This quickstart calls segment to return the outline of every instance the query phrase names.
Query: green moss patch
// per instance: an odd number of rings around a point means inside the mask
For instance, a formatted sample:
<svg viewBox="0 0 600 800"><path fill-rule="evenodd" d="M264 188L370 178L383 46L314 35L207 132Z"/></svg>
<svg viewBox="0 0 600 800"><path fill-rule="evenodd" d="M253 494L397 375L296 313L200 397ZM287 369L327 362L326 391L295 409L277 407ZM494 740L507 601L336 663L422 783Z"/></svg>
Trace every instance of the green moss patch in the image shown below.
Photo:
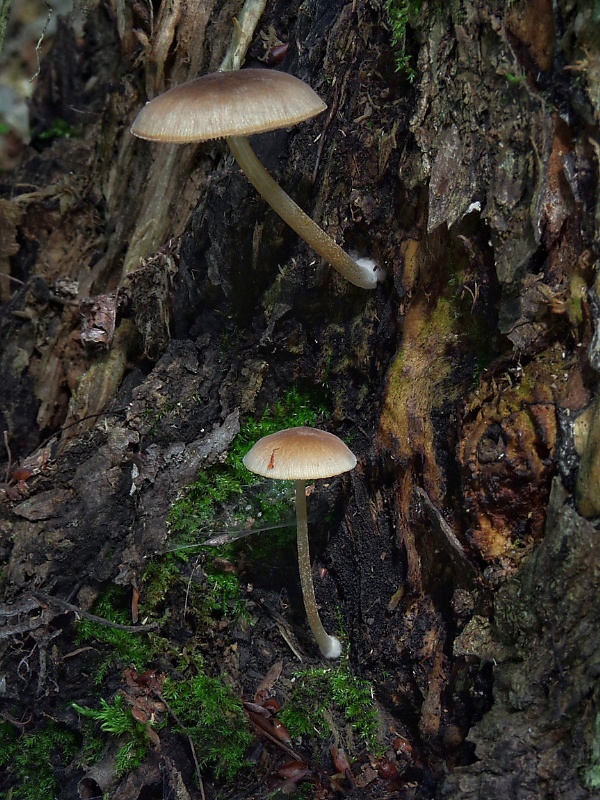
<svg viewBox="0 0 600 800"><path fill-rule="evenodd" d="M401 73L412 83L415 79L417 74L410 56L406 50L406 44L407 26L416 18L421 6L421 0L387 0L385 5L392 34L392 44L395 49L396 70Z"/></svg>
<svg viewBox="0 0 600 800"><path fill-rule="evenodd" d="M336 712L349 723L354 733L372 753L377 754L381 748L378 738L379 730L379 717L373 694L372 686L369 682L350 673L347 662L343 662L338 668L316 668L295 673L292 694L279 716L293 738L300 736L325 736L332 735L331 712Z"/></svg>
<svg viewBox="0 0 600 800"><path fill-rule="evenodd" d="M309 395L292 390L272 407L266 409L260 418L250 418L243 425L234 440L225 461L201 472L195 482L189 486L183 498L173 505L169 519L169 523L175 538L187 543L193 538L197 539L199 531L211 532L226 527L241 526L249 520L258 521L262 525L277 524L293 512L293 494L290 482L266 481L248 471L243 464L243 458L254 443L264 436L285 428L300 426L317 426L327 413L322 402Z"/></svg>
<svg viewBox="0 0 600 800"><path fill-rule="evenodd" d="M68 767L79 748L79 737L75 733L52 721L35 732L27 732L22 735L15 727L7 722L0 721L0 768L12 777L15 783L4 797L14 800L40 800L40 798L53 798L58 794L60 787L56 771Z"/></svg>
<svg viewBox="0 0 600 800"><path fill-rule="evenodd" d="M218 779L232 780L241 768L247 765L247 750L253 738L248 728L248 721L240 701L222 680L199 673L192 677L178 681L167 678L163 691L164 696L173 712L184 726L184 732L193 740L200 767L210 767Z"/></svg>

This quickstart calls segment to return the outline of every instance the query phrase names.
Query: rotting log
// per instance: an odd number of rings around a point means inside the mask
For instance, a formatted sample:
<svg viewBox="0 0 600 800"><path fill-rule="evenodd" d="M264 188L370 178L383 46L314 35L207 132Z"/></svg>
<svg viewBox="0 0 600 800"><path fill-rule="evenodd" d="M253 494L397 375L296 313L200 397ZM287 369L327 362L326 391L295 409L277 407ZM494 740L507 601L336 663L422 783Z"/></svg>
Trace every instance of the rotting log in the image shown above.
<svg viewBox="0 0 600 800"><path fill-rule="evenodd" d="M250 61L267 56L273 32L291 43L279 68L304 76L328 103L331 113L258 146L267 165L339 242L384 264L390 280L367 298L328 270L274 216L223 158L219 147L157 150L128 138L127 127L145 96L222 63L233 31L230 4L163 4L152 29L137 5L101 3L90 15L82 44L62 25L32 105L34 131L46 127L51 106L74 125L72 105L85 117L78 136L44 145L38 138L4 187L0 214L13 277L26 285L6 293L0 319L3 347L2 416L12 457L26 459L43 440L83 415L78 388L103 360L117 363L102 400L112 406L93 426L99 395L92 390L89 433L74 424L24 483L5 486L2 537L5 600L17 598L40 580L65 595L77 586L82 609L111 580L136 589L147 558L166 545L169 506L197 472L223 459L242 422L296 385L325 387L331 407L330 427L349 438L360 459L358 472L330 489L338 508L318 560L328 569L316 592L326 609L338 602L354 670L372 680L390 730L412 742L421 765L413 772L423 797L437 788L441 796L507 798L526 785L532 792L578 799L597 788L597 694L589 680L598 661L597 621L598 553L593 517L597 471L598 297L596 271L598 232L598 35L585 2L425 3L410 21L408 42L418 71L413 86L395 71L390 32L381 2L268 2L248 51ZM78 338L77 284L96 294L116 289L125 271L122 334L130 327L128 356L83 350ZM243 666L265 655L245 640L225 656L233 682L251 691ZM6 650L18 704L28 710L27 689L16 680L17 654ZM260 640L274 659L289 651L267 637ZM300 622L288 617L303 644ZM52 679L65 678L58 661Z"/></svg>

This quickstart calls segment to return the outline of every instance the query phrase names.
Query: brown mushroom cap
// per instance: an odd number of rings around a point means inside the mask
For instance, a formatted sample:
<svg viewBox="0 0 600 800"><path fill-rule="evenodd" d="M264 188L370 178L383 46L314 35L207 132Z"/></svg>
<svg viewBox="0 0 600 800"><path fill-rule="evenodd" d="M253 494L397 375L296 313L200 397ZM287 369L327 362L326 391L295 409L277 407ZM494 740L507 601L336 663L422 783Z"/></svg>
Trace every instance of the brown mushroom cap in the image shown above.
<svg viewBox="0 0 600 800"><path fill-rule="evenodd" d="M356 458L340 438L331 433L307 427L297 427L283 430L265 437L258 441L244 457L243 463L249 470L263 476L276 479L299 480L310 480L331 477L353 469L356 465Z"/></svg>
<svg viewBox="0 0 600 800"><path fill-rule="evenodd" d="M234 136L244 136L290 126L309 118L325 110L326 105L308 85L294 76L273 70L259 69L247 69L237 71L208 74L175 87L156 97L145 105L132 125L131 132L140 138L161 142L184 143Z"/></svg>

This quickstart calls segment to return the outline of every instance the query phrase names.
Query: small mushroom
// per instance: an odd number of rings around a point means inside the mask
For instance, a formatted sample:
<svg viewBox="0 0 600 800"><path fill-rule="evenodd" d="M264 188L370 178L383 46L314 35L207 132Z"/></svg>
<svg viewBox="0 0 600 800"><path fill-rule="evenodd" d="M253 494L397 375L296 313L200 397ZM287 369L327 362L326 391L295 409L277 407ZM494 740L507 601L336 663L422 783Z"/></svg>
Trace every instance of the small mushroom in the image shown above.
<svg viewBox="0 0 600 800"><path fill-rule="evenodd" d="M308 622L324 657L333 659L340 656L342 648L339 639L326 633L318 614L311 571L308 534L306 496L306 481L335 476L356 467L356 457L338 437L330 433L307 427L297 427L283 430L260 439L244 457L243 463L251 471L262 476L283 480L294 480L296 493L297 539L299 568L302 591Z"/></svg>
<svg viewBox="0 0 600 800"><path fill-rule="evenodd" d="M294 76L273 70L259 69L246 69L237 71L213 73L187 82L171 89L148 102L139 113L131 128L133 135L148 140L169 143L191 143L224 137L243 172L268 204L325 260L354 285L372 290L386 275L371 259L363 258L355 260L340 247L285 193L264 168L254 153L246 136L290 126L324 111L327 106L309 86Z"/></svg>

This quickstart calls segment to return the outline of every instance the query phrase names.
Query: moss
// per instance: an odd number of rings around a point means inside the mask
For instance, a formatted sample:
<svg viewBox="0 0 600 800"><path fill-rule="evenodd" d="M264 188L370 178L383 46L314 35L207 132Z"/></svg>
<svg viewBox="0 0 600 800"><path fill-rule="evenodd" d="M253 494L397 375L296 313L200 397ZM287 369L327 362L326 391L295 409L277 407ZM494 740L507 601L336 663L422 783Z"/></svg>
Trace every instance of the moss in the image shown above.
<svg viewBox="0 0 600 800"><path fill-rule="evenodd" d="M584 781L587 788L591 790L600 789L600 714L597 714L595 721L593 739L590 750L588 764L584 771Z"/></svg>
<svg viewBox="0 0 600 800"><path fill-rule="evenodd" d="M96 685L100 685L111 667L117 662L122 666L133 666L142 671L156 656L157 652L161 651L160 638L153 634L143 633L136 634L108 627L86 619L80 619L78 623L77 639L80 644L93 640L107 645L108 655L99 665L94 678ZM96 601L93 609L95 614L113 622L124 624L131 624L130 607L125 590L120 587L112 587Z"/></svg>
<svg viewBox="0 0 600 800"><path fill-rule="evenodd" d="M520 84L525 80L525 76L516 74L508 71L504 73L504 76L509 83L514 84Z"/></svg>
<svg viewBox="0 0 600 800"><path fill-rule="evenodd" d="M74 708L89 722L83 726L84 736L80 760L85 764L93 764L102 755L110 737L116 737L120 743L116 756L116 775L121 777L141 764L147 753L149 744L147 727L133 719L130 707L125 704L123 696L118 694L110 702L100 697L98 708L86 708L73 704ZM168 641L158 635L141 632L137 634L112 628L86 619L81 619L78 623L77 639L80 643L92 641L104 645L101 657L93 674L93 682L98 688L106 684L109 674L116 669L120 671L127 667L134 667L141 673L156 660L159 654L169 652L172 648ZM98 598L93 608L95 614L115 623L131 624L131 610L128 592L121 587L112 587ZM161 594L157 591L157 599Z"/></svg>
<svg viewBox="0 0 600 800"><path fill-rule="evenodd" d="M136 721L133 717L130 709L124 705L124 699L122 695L117 695L110 704L102 698L99 709L88 709L73 703L74 709L83 716L96 722L99 726L100 730L118 738L120 742L120 746L116 756L116 765L115 769L117 777L121 777L141 764L148 749L148 732L146 726ZM95 754L98 758L102 752L97 745L97 737L93 737L96 743ZM91 752L87 759L93 759Z"/></svg>
<svg viewBox="0 0 600 800"><path fill-rule="evenodd" d="M159 605L163 603L169 591L178 580L180 576L180 567L174 558L160 556L152 560L148 565L143 575L140 596L140 602L145 614L156 610Z"/></svg>
<svg viewBox="0 0 600 800"><path fill-rule="evenodd" d="M412 83L415 79L417 74L412 64L412 60L406 49L406 43L407 27L413 22L420 10L422 4L420 0L386 0L385 6L392 34L392 44L395 50L396 71L401 73Z"/></svg>
<svg viewBox="0 0 600 800"><path fill-rule="evenodd" d="M422 418L424 426L430 418L431 410L442 407L459 390L448 380L453 369L448 352L456 338L456 310L452 301L441 297L432 310L425 300L415 301L409 308L406 315L403 345L390 369L382 422L384 429L388 429L403 445L411 440L410 424L414 417Z"/></svg>
<svg viewBox="0 0 600 800"><path fill-rule="evenodd" d="M329 721L329 714L333 709L343 716L350 725L355 735L359 737L372 753L378 754L382 747L378 741L379 717L373 695L371 684L367 681L351 674L346 660L337 668L320 668L297 672L294 677L294 686L290 699L279 715L292 737L317 735L321 737L332 733Z"/></svg>
<svg viewBox="0 0 600 800"><path fill-rule="evenodd" d="M105 645L110 654L101 660L94 676L96 686L104 685L110 669L134 666L140 674L161 659L163 666L169 658L177 667L165 681L163 692L174 712L194 741L202 764L213 768L218 778L232 778L245 762L245 751L251 739L241 704L232 691L219 679L205 675L202 657L198 655L193 644L181 648L157 634L133 633L114 629L83 619L78 624L78 638L80 642L93 640ZM82 759L91 764L101 755L107 737L116 737L119 741L116 763L117 774L121 776L138 766L146 756L149 742L148 727L135 720L122 695L118 694L111 700L99 699L97 708L73 707L94 725L92 729L86 728L82 750ZM221 614L235 614L237 605L242 606L239 585L236 576L226 573L207 574L204 586L193 584L189 587L191 605L196 604L203 618L216 611ZM143 579L154 587L146 599L146 609L150 617L156 613L155 604L162 602L173 586L171 582L181 580L177 563L167 561L161 564L153 564ZM112 587L96 601L93 612L112 622L129 623L130 606L127 592L120 587ZM162 725L169 721L166 714Z"/></svg>
<svg viewBox="0 0 600 800"><path fill-rule="evenodd" d="M105 739L101 734L96 732L93 721L85 721L82 727L82 738L83 736L82 746L77 758L77 766L83 769L87 769L98 761L106 749L106 743Z"/></svg>
<svg viewBox="0 0 600 800"><path fill-rule="evenodd" d="M200 767L211 767L217 778L231 781L235 776L247 763L247 750L252 740L252 736L248 728L247 718L240 701L222 680L200 673L181 681L167 679L163 689L163 694L173 712L185 727L185 732L194 742Z"/></svg>
<svg viewBox="0 0 600 800"><path fill-rule="evenodd" d="M191 737L196 749L200 766L212 768L217 779L232 780L240 769L246 765L246 752L252 738L241 703L230 688L220 679L204 674L201 658L189 653L180 656L180 668L187 674L174 673L175 677L166 677L162 693L169 705L169 710L184 727L182 732ZM101 697L98 708L86 708L73 703L75 710L85 718L93 722L96 730L88 731L91 746L84 741L85 763L93 763L101 756L105 742L96 731L117 739L119 747L116 757L116 775L120 777L139 766L145 757L150 743L148 727L134 719L130 708L121 694L117 694L110 702ZM166 712L164 718L152 725L160 730L170 719Z"/></svg>
<svg viewBox="0 0 600 800"><path fill-rule="evenodd" d="M290 502L291 484L263 480L249 472L241 462L245 454L256 441L264 436L284 428L306 425L313 426L325 415L326 411L321 399L293 390L271 408L267 408L260 418L247 420L234 440L224 463L214 465L209 469L200 473L196 481L189 486L184 497L172 506L169 523L173 533L186 543L201 530L215 530L215 522L225 527L244 523L250 518L269 524L276 523L289 514L293 506Z"/></svg>
<svg viewBox="0 0 600 800"><path fill-rule="evenodd" d="M75 129L62 118L56 118L49 127L42 131L39 135L39 139L46 140L65 138L72 138L75 134Z"/></svg>
<svg viewBox="0 0 600 800"><path fill-rule="evenodd" d="M0 767L15 782L6 795L13 800L36 800L55 797L61 788L55 771L66 768L75 756L79 746L79 736L55 722L51 721L37 731L20 735L13 726L6 722L0 722Z"/></svg>
<svg viewBox="0 0 600 800"><path fill-rule="evenodd" d="M206 580L203 586L190 586L191 603L195 606L200 618L206 619L215 612L222 614L233 620L245 616L245 612L240 584L237 576L209 565L206 569Z"/></svg>
<svg viewBox="0 0 600 800"><path fill-rule="evenodd" d="M149 436L152 437L156 435L159 429L160 423L163 419L174 412L178 412L178 403L174 402L166 403L160 408L149 408L144 411L143 417L151 427L149 431Z"/></svg>

